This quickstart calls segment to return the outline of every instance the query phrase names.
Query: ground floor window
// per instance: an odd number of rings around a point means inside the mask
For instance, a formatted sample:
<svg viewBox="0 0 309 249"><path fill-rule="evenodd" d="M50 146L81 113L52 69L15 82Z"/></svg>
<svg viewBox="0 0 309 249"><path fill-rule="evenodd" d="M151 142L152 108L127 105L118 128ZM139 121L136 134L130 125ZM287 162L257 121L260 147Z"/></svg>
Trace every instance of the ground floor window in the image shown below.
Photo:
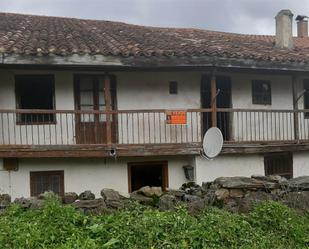
<svg viewBox="0 0 309 249"><path fill-rule="evenodd" d="M65 195L64 194L64 171L40 171L38 172L30 172L30 180L31 196L37 196L42 193L46 191L52 191L57 194L61 196Z"/></svg>
<svg viewBox="0 0 309 249"><path fill-rule="evenodd" d="M293 176L293 157L292 153L276 153L274 154L270 154L265 156L264 159L265 175L279 175L288 179L292 178Z"/></svg>

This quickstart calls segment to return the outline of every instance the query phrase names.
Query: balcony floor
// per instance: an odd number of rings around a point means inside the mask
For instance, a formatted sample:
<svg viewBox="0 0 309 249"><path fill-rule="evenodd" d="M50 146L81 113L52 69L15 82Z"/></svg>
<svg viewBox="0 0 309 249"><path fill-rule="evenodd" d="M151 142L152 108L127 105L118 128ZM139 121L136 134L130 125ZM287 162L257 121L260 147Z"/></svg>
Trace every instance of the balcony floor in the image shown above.
<svg viewBox="0 0 309 249"><path fill-rule="evenodd" d="M45 145L25 146L17 145L11 146L0 145L0 158L6 158L10 157L17 158L54 158L73 157L95 158L118 157L143 156L164 156L195 155L199 155L202 147L200 143L189 143L185 144L159 144L137 145ZM309 141L296 143L294 142L252 143L225 143L222 150L221 154L245 154L264 153L290 151L302 151L309 150Z"/></svg>

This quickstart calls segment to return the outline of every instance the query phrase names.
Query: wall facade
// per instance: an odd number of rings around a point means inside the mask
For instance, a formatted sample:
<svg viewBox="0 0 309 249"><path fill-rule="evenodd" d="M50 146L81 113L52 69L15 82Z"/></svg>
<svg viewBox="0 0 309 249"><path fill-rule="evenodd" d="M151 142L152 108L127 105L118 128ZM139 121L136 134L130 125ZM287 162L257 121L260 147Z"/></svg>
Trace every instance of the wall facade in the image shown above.
<svg viewBox="0 0 309 249"><path fill-rule="evenodd" d="M222 155L212 160L208 160L203 158L199 156L195 158L195 170L196 182L199 184L206 182L212 181L217 178L221 177L244 176L249 177L254 174L264 175L264 159L262 155Z"/></svg>
<svg viewBox="0 0 309 249"><path fill-rule="evenodd" d="M196 109L201 108L200 87L202 72L115 72L117 83L117 94L118 110L132 110L165 109L177 110ZM117 118L119 143L125 144L152 143L169 143L200 142L202 137L201 116L200 112L187 112L187 125L181 125L175 126L166 124L166 115L164 111L149 113L141 111L133 114L120 113ZM272 75L225 73L223 75L231 77L231 108L237 108L269 110L273 109L282 110L293 110L292 77L284 75ZM239 141L284 140L293 140L294 132L293 113L245 112L230 113L230 128L231 140ZM75 118L74 114L56 114L57 123L49 125L16 125L16 114L2 114L3 121L0 125L5 132L0 138L0 143L35 144L76 144ZM14 75L21 74L53 74L55 78L55 105L57 110L74 110L74 99L73 82L74 74L82 72L60 71L44 71L0 70L0 109L16 109ZM272 105L252 105L252 80L269 80L271 83ZM309 138L309 119L305 119L303 114L299 114L300 139ZM299 78L297 84L297 91L300 96L298 103L301 109L303 106L303 98L301 94L303 90L303 78ZM178 95L169 94L169 81L178 81Z"/></svg>
<svg viewBox="0 0 309 249"><path fill-rule="evenodd" d="M190 158L182 157L165 157L155 158L153 157L149 158L136 158L106 159L19 159L19 170L9 172L0 169L0 193L9 193L14 198L23 196L24 197L30 197L30 171L53 171L64 170L64 188L65 192L75 192L79 194L86 190L91 190L98 198L100 195L100 191L104 188L111 188L116 190L125 195L128 193L128 163L133 162L156 161L168 161L168 177L169 187L174 188L178 188L186 181L182 167L183 166L188 164Z"/></svg>

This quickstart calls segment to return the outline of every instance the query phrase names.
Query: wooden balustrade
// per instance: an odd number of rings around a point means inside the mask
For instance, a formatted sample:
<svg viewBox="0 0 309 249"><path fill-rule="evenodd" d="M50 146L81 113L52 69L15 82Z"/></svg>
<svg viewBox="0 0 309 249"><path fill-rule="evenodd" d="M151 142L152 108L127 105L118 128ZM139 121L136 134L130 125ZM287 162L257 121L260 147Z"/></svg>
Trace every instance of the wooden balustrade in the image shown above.
<svg viewBox="0 0 309 249"><path fill-rule="evenodd" d="M25 145L98 145L112 144L123 145L180 144L201 143L204 132L213 125L212 119L214 115L212 109L189 109L184 112L186 116L185 123L181 124L168 123L167 110L158 109L156 110L123 110L95 111L53 110L0 110L0 146ZM302 110L228 109L217 109L216 120L217 126L221 129L226 143L249 143L296 142L309 141L309 110Z"/></svg>

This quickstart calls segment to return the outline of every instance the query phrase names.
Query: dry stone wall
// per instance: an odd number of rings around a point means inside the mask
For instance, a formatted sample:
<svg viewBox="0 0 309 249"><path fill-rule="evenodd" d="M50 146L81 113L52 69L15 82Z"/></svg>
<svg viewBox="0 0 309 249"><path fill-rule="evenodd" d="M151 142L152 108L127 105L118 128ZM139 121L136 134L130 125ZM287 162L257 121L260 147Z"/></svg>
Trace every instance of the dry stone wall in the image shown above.
<svg viewBox="0 0 309 249"><path fill-rule="evenodd" d="M130 194L128 198L121 195L116 191L112 189L102 189L99 199L89 190L79 194L73 192L67 193L60 199L64 205L71 205L84 212L96 214L115 211L123 209L136 202L157 208L163 211L175 209L179 205L185 205L190 213L194 214L209 206L214 206L227 209L232 212L249 212L258 203L266 201L279 201L299 211L304 212L309 210L309 176L304 176L288 180L279 176L257 176L247 177L221 177L212 182L204 183L200 186L192 182L183 184L180 189L168 189L164 191L159 187L152 187L146 186ZM38 197L24 198L17 198L12 202L18 204L25 208L40 208L44 202L52 193L46 192ZM12 203L11 197L5 193L0 196L0 213Z"/></svg>

